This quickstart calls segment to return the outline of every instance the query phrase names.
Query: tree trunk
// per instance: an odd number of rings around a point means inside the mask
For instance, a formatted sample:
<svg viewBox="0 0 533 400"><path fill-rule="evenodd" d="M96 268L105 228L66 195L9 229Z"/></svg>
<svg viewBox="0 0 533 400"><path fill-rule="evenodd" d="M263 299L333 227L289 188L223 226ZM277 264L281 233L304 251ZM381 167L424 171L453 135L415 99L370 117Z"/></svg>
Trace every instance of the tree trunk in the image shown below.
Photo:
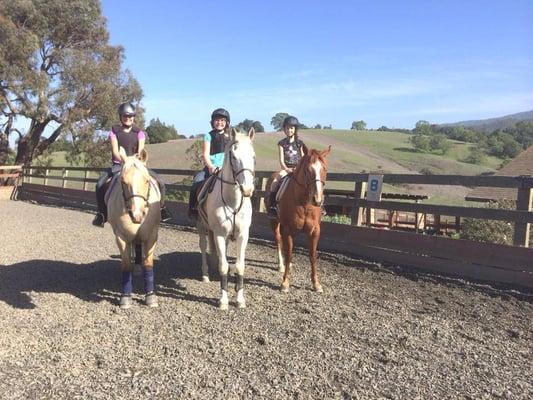
<svg viewBox="0 0 533 400"><path fill-rule="evenodd" d="M32 121L30 128L27 134L23 136L20 140L18 144L16 157L15 162L16 165L23 165L26 167L31 165L33 158L42 153L42 149L39 154L36 154L35 150L39 143L42 134L49 121L48 119L43 122Z"/></svg>
<svg viewBox="0 0 533 400"><path fill-rule="evenodd" d="M0 165L4 165L6 162L8 157L9 145L9 141L7 135L3 133L0 133Z"/></svg>

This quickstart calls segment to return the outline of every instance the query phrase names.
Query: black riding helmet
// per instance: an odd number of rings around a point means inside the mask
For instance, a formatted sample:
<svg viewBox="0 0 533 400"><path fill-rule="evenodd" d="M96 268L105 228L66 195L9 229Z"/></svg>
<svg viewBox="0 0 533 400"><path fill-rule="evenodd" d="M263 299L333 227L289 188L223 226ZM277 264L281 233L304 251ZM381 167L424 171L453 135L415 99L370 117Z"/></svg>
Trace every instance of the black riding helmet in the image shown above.
<svg viewBox="0 0 533 400"><path fill-rule="evenodd" d="M228 126L230 123L230 115L228 111L222 108L217 108L219 109L214 110L211 115L211 121L213 121L217 118L224 118L226 119Z"/></svg>
<svg viewBox="0 0 533 400"><path fill-rule="evenodd" d="M287 116L284 120L282 126L284 128L294 126L297 130L299 126L299 122L297 118L293 116Z"/></svg>
<svg viewBox="0 0 533 400"><path fill-rule="evenodd" d="M131 115L135 116L136 115L136 111L134 106L129 102L125 102L127 103L122 103L118 108L118 112L119 116L127 115Z"/></svg>

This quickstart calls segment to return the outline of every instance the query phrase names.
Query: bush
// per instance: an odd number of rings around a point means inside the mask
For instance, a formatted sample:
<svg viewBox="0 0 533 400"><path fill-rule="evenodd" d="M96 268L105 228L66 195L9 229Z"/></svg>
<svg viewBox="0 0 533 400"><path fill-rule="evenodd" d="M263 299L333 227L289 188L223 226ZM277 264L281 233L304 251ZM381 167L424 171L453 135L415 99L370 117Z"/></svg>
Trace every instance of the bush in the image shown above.
<svg viewBox="0 0 533 400"><path fill-rule="evenodd" d="M493 220L488 220L469 218L465 218L462 225L462 229L460 237L462 239L484 242L489 242L499 244L504 244L511 245L512 241L514 229L514 224L509 222ZM516 209L514 201L506 200L500 200L488 203L487 208L512 210Z"/></svg>

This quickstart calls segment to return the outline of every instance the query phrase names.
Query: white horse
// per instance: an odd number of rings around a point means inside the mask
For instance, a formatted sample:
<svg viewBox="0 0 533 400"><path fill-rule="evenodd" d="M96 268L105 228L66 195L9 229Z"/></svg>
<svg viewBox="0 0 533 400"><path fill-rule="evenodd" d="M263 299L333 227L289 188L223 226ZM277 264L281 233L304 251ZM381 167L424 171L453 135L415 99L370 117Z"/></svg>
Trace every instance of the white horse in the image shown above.
<svg viewBox="0 0 533 400"><path fill-rule="evenodd" d="M217 176L211 191L199 208L199 214L197 224L200 247L202 255L202 278L204 282L209 282L207 259L206 255L208 234L210 241L210 252L213 256L213 246L216 250L221 281L221 296L219 300L219 307L224 310L228 308L228 273L229 267L226 254L227 250L228 239L235 240L237 252L235 265L236 275L237 307L245 308L244 287L245 251L248 242L252 213L251 197L254 189L255 152L251 141L256 133L252 127L248 133L241 133L232 128L231 137L232 141L226 146L223 166Z"/></svg>

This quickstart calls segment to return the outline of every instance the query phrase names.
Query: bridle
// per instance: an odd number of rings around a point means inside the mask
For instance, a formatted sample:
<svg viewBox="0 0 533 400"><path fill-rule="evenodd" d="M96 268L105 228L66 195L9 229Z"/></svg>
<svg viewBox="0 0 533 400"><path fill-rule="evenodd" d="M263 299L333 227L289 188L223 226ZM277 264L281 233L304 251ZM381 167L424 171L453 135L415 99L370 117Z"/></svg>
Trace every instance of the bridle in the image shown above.
<svg viewBox="0 0 533 400"><path fill-rule="evenodd" d="M233 181L228 181L224 179L220 176L218 176L222 174L216 174L216 179L220 180L224 184L239 186L239 189L244 198L243 188L242 185L237 182L237 177L242 173L246 172L246 171L251 173L252 177L255 177L255 171L248 168L243 168L235 172L233 161L234 156L231 148L228 155L229 156L229 160L232 173ZM232 142L231 147L236 143L237 142ZM242 206L242 199L241 204Z"/></svg>
<svg viewBox="0 0 533 400"><path fill-rule="evenodd" d="M322 183L322 187L325 188L326 184L326 182L320 179L317 179L315 175L314 179L309 176L308 169L309 162L306 163L308 164L304 167L303 165L298 169L303 168L304 179L304 183L299 182L296 175L296 171L290 175L290 179L291 179L301 187L302 187L307 190L306 191L310 192L309 187L314 185L317 181L318 182ZM321 163L323 167L327 174L327 172L325 166Z"/></svg>
<svg viewBox="0 0 533 400"><path fill-rule="evenodd" d="M236 215L239 213L243 205L245 197L250 197L244 195L243 186L237 182L237 177L242 173L247 172L251 173L252 177L255 177L255 171L248 168L243 168L237 171L235 169L233 162L234 155L232 149L233 145L237 143L235 141L231 143L229 152L228 156L231 169L232 173L233 181L227 181L221 177L221 171L216 175L216 179L222 181L220 186L221 190L221 199L226 209L232 209L227 203L224 198L223 193L223 184L238 186L241 193L241 198L239 206L231 211L232 217L233 215L232 232L230 238L233 242L235 239Z"/></svg>
<svg viewBox="0 0 533 400"><path fill-rule="evenodd" d="M126 185L122 179L121 178L122 193L124 201L127 207L129 201L132 199L136 197L141 198L146 203L147 203L150 195L150 192L151 186L149 181L147 190L146 195L139 194L132 191L130 191L130 189L127 184ZM133 164L134 168L138 168L137 165ZM128 212L132 213L128 206ZM130 195L126 195L127 192Z"/></svg>

